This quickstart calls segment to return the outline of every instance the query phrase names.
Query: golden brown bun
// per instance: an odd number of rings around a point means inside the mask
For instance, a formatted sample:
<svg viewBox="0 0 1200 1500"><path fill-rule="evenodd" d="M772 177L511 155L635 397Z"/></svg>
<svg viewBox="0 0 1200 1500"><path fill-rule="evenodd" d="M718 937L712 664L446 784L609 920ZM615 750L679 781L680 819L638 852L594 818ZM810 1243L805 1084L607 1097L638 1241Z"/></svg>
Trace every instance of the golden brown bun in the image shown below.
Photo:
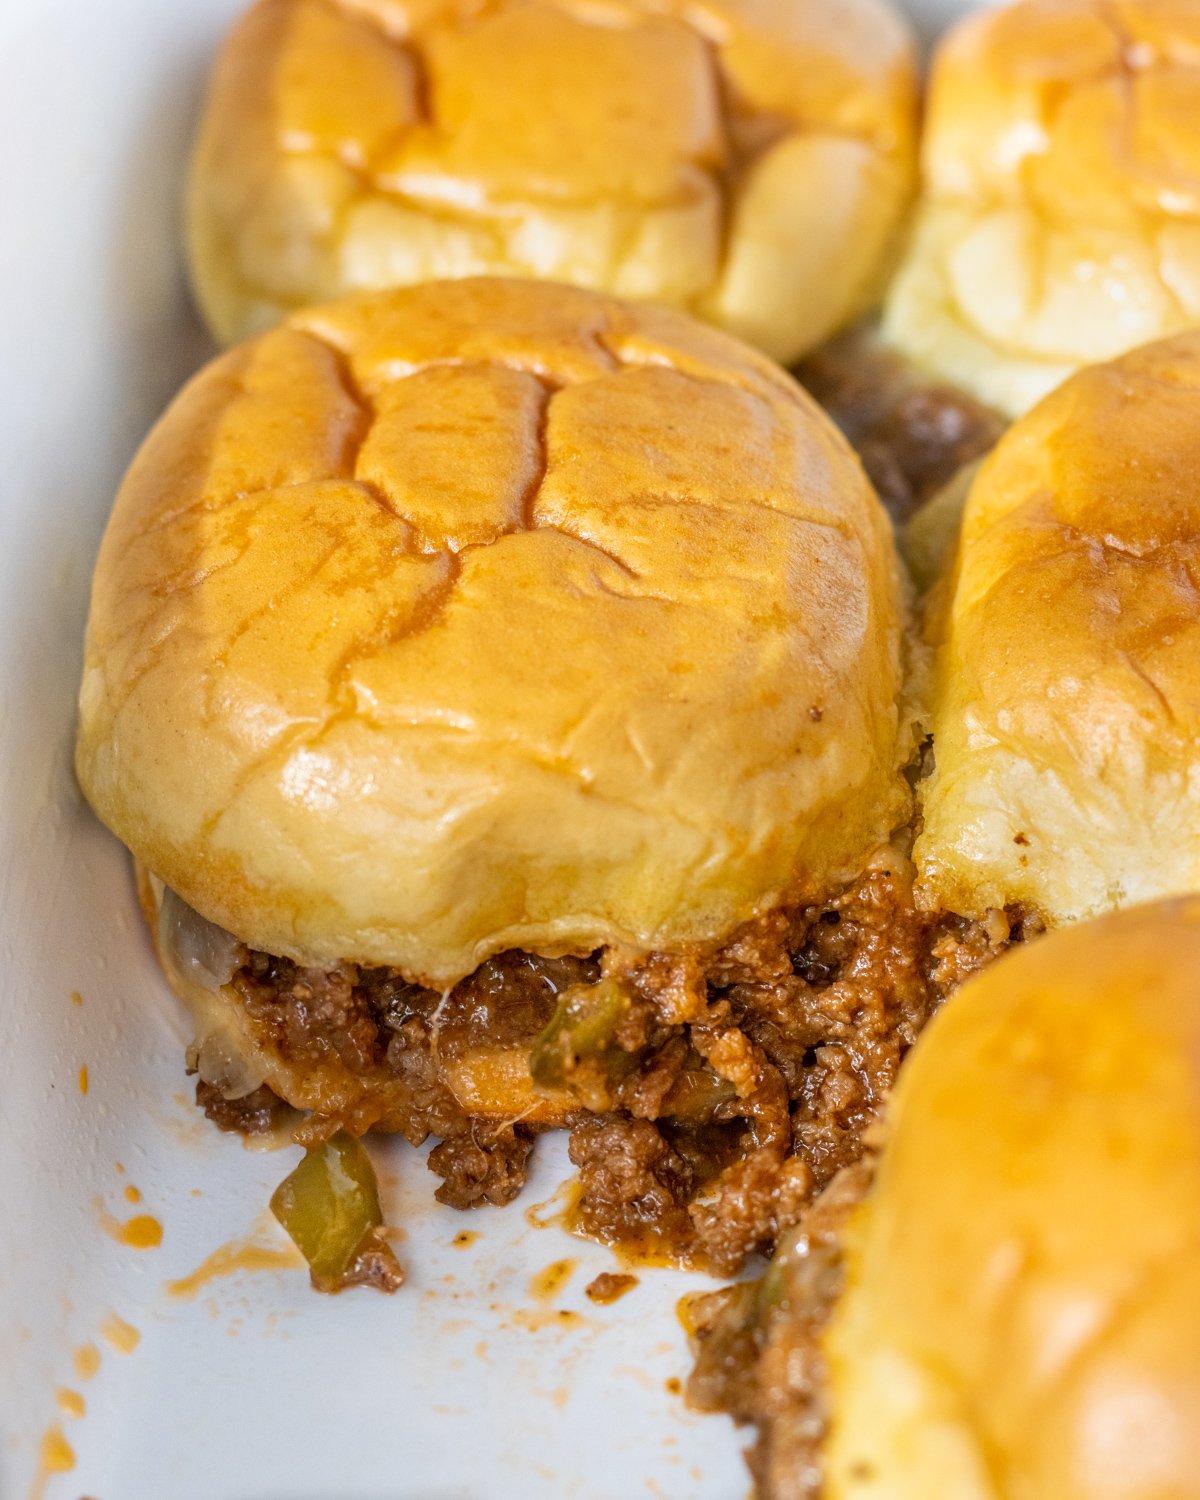
<svg viewBox="0 0 1200 1500"><path fill-rule="evenodd" d="M1097 914L1114 906L1200 889L1200 374L1200 334L1188 334L1079 373L1012 428L982 468L967 500L954 570L947 578L932 708L936 770L923 787L924 831L915 848L920 894L925 901L972 917L1009 903L1036 910L1053 923Z"/></svg>
<svg viewBox="0 0 1200 1500"><path fill-rule="evenodd" d="M188 385L148 438L122 486L97 565L82 691L77 770L98 814L185 902L253 947L314 963L377 961L441 986L505 947L584 952L613 941L660 949L713 939L806 879L824 885L856 871L866 851L906 815L897 702L901 624L893 543L882 511L844 439L794 382L756 352L683 316L546 283L471 280L377 294L309 312L218 359Z"/></svg>
<svg viewBox="0 0 1200 1500"><path fill-rule="evenodd" d="M921 363L1011 415L1021 413L1078 367L1200 324L1200 22L1195 4L1182 0L1027 0L970 16L953 29L935 55L922 153L923 198L910 251L889 295L885 321L889 338Z"/></svg>
<svg viewBox="0 0 1200 1500"><path fill-rule="evenodd" d="M488 7L417 0L259 0L231 34L216 67L192 167L189 216L192 271L204 314L222 342L257 332L297 306L357 291L483 273L559 280L685 308L751 340L783 361L796 358L876 299L914 176L915 64L908 30L887 0L618 0L501 0Z"/></svg>
<svg viewBox="0 0 1200 1500"><path fill-rule="evenodd" d="M1011 954L964 987L934 1020L901 1075L875 1187L851 1230L847 1289L827 1333L833 1425L827 1448L826 1500L1193 1500L1200 1495L1200 902L1193 898L1130 911L1056 934Z"/></svg>

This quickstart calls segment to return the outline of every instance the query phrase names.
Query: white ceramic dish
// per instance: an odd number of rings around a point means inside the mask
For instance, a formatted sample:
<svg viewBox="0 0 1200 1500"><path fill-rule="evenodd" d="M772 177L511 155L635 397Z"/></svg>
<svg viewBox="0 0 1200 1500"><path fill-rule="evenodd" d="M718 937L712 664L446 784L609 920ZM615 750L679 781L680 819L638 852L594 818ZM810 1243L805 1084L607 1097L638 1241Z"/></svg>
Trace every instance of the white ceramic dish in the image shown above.
<svg viewBox="0 0 1200 1500"><path fill-rule="evenodd" d="M0 329L0 850L0 1500L634 1500L731 1500L748 1489L737 1436L727 1420L692 1416L666 1385L688 1367L675 1301L699 1279L663 1271L643 1273L637 1290L605 1310L582 1298L587 1280L613 1263L605 1251L528 1224L523 1209L548 1197L567 1170L561 1141L542 1141L534 1178L518 1206L465 1217L436 1207L421 1156L400 1146L384 1150L388 1218L405 1225L409 1287L390 1300L366 1292L322 1300L295 1266L215 1277L190 1301L167 1290L221 1245L244 1236L279 1250L287 1241L261 1210L296 1153L255 1154L209 1127L191 1103L182 1070L183 1035L140 928L127 857L83 807L70 770L74 704L89 573L114 488L140 437L173 391L208 351L187 304L179 261L177 212L182 161L208 56L240 0L5 1L0 7ZM140 1251L113 1238L114 1225L148 1214L165 1227L161 1247ZM532 1296L531 1279L561 1257L578 1265L553 1303ZM918 8L928 34L963 4L932 0ZM479 1232L467 1249L450 1244L462 1229Z"/></svg>

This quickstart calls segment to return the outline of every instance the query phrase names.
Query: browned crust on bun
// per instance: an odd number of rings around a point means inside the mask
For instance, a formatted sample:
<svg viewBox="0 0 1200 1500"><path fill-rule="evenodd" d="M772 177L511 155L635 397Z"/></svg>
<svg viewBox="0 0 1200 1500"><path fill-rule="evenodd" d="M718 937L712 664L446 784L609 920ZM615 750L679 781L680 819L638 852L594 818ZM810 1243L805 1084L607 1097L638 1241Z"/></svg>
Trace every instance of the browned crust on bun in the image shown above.
<svg viewBox="0 0 1200 1500"><path fill-rule="evenodd" d="M939 644L932 705L934 771L921 788L924 827L915 847L921 900L972 918L1014 904L1056 923L1097 915L1113 907L1191 891L1200 886L1200 431L1200 336L1192 332L1078 373L1012 428L980 470L967 498L957 550L940 585L944 607L935 607L931 631Z"/></svg>
<svg viewBox="0 0 1200 1500"><path fill-rule="evenodd" d="M852 318L880 294L914 172L917 65L909 30L888 0L715 0L705 5L607 0L601 5L503 0L488 6L259 0L233 30L216 64L192 167L188 202L192 273L206 317L223 342L261 330L298 306L356 291L464 275L520 275L562 281L690 309L790 361Z"/></svg>
<svg viewBox="0 0 1200 1500"><path fill-rule="evenodd" d="M256 950L328 968L344 961L395 966L415 981L445 988L503 949L584 954L611 943L646 951L714 941L798 888L836 886L908 815L901 766L911 747L900 705L902 615L893 542L881 510L847 445L793 381L753 351L682 316L542 283L475 280L395 291L309 312L214 362L187 386L149 437L121 488L97 565L81 698L77 770L91 803L145 865L199 912Z"/></svg>

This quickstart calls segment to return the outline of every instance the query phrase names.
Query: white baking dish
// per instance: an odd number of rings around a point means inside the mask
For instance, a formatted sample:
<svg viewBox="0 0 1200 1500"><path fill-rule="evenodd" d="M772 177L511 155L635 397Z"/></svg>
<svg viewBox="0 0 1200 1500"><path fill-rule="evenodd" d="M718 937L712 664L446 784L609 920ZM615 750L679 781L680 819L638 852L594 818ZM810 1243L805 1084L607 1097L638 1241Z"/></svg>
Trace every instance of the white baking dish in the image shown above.
<svg viewBox="0 0 1200 1500"><path fill-rule="evenodd" d="M184 1034L141 932L128 858L83 807L70 770L74 704L90 567L116 482L148 424L207 351L182 287L177 224L181 165L208 56L239 0L8 0L0 9L0 330L0 849L0 1500L505 1500L732 1499L748 1488L737 1434L726 1419L695 1417L667 1387L689 1364L674 1304L699 1278L651 1270L624 1300L601 1310L583 1299L585 1282L614 1263L605 1251L528 1223L524 1209L548 1197L567 1170L561 1139L541 1142L535 1176L520 1204L467 1217L436 1207L422 1156L398 1145L381 1148L388 1218L404 1226L409 1285L391 1300L366 1292L320 1299L295 1266L217 1277L190 1301L167 1290L225 1242L247 1236L278 1250L288 1242L261 1210L297 1152L253 1153L209 1126L191 1103L182 1065ZM114 1226L142 1213L163 1224L162 1246L140 1251L113 1238ZM552 1303L530 1292L536 1273L562 1257L578 1266ZM43 1474L43 1436L59 1428L74 1457L71 1468ZM928 32L961 5L933 0L920 11ZM466 1249L450 1245L462 1229L480 1232Z"/></svg>

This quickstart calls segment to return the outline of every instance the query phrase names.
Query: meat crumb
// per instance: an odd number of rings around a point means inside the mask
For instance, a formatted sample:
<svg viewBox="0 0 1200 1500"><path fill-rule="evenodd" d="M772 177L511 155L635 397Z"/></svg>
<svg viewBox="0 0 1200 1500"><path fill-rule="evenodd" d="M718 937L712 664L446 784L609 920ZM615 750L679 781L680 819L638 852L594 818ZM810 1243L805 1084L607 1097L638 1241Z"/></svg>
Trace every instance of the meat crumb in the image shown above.
<svg viewBox="0 0 1200 1500"><path fill-rule="evenodd" d="M207 1117L222 1131L241 1134L253 1138L271 1135L291 1113L289 1106L265 1085L237 1099L227 1100L217 1088L198 1078L196 1086L196 1101Z"/></svg>
<svg viewBox="0 0 1200 1500"><path fill-rule="evenodd" d="M585 1289L585 1294L593 1303L608 1305L616 1301L634 1288L638 1283L637 1277L627 1273L604 1272L596 1276Z"/></svg>
<svg viewBox="0 0 1200 1500"><path fill-rule="evenodd" d="M532 1136L520 1126L502 1125L491 1126L475 1120L465 1132L448 1136L429 1154L428 1167L444 1180L434 1194L438 1201L454 1208L465 1209L485 1205L502 1206L512 1201L524 1186L533 1145Z"/></svg>
<svg viewBox="0 0 1200 1500"><path fill-rule="evenodd" d="M395 1292L405 1283L405 1274L394 1253L378 1231L370 1232L358 1249L352 1261L340 1278L339 1291L355 1286L369 1286L388 1294Z"/></svg>

